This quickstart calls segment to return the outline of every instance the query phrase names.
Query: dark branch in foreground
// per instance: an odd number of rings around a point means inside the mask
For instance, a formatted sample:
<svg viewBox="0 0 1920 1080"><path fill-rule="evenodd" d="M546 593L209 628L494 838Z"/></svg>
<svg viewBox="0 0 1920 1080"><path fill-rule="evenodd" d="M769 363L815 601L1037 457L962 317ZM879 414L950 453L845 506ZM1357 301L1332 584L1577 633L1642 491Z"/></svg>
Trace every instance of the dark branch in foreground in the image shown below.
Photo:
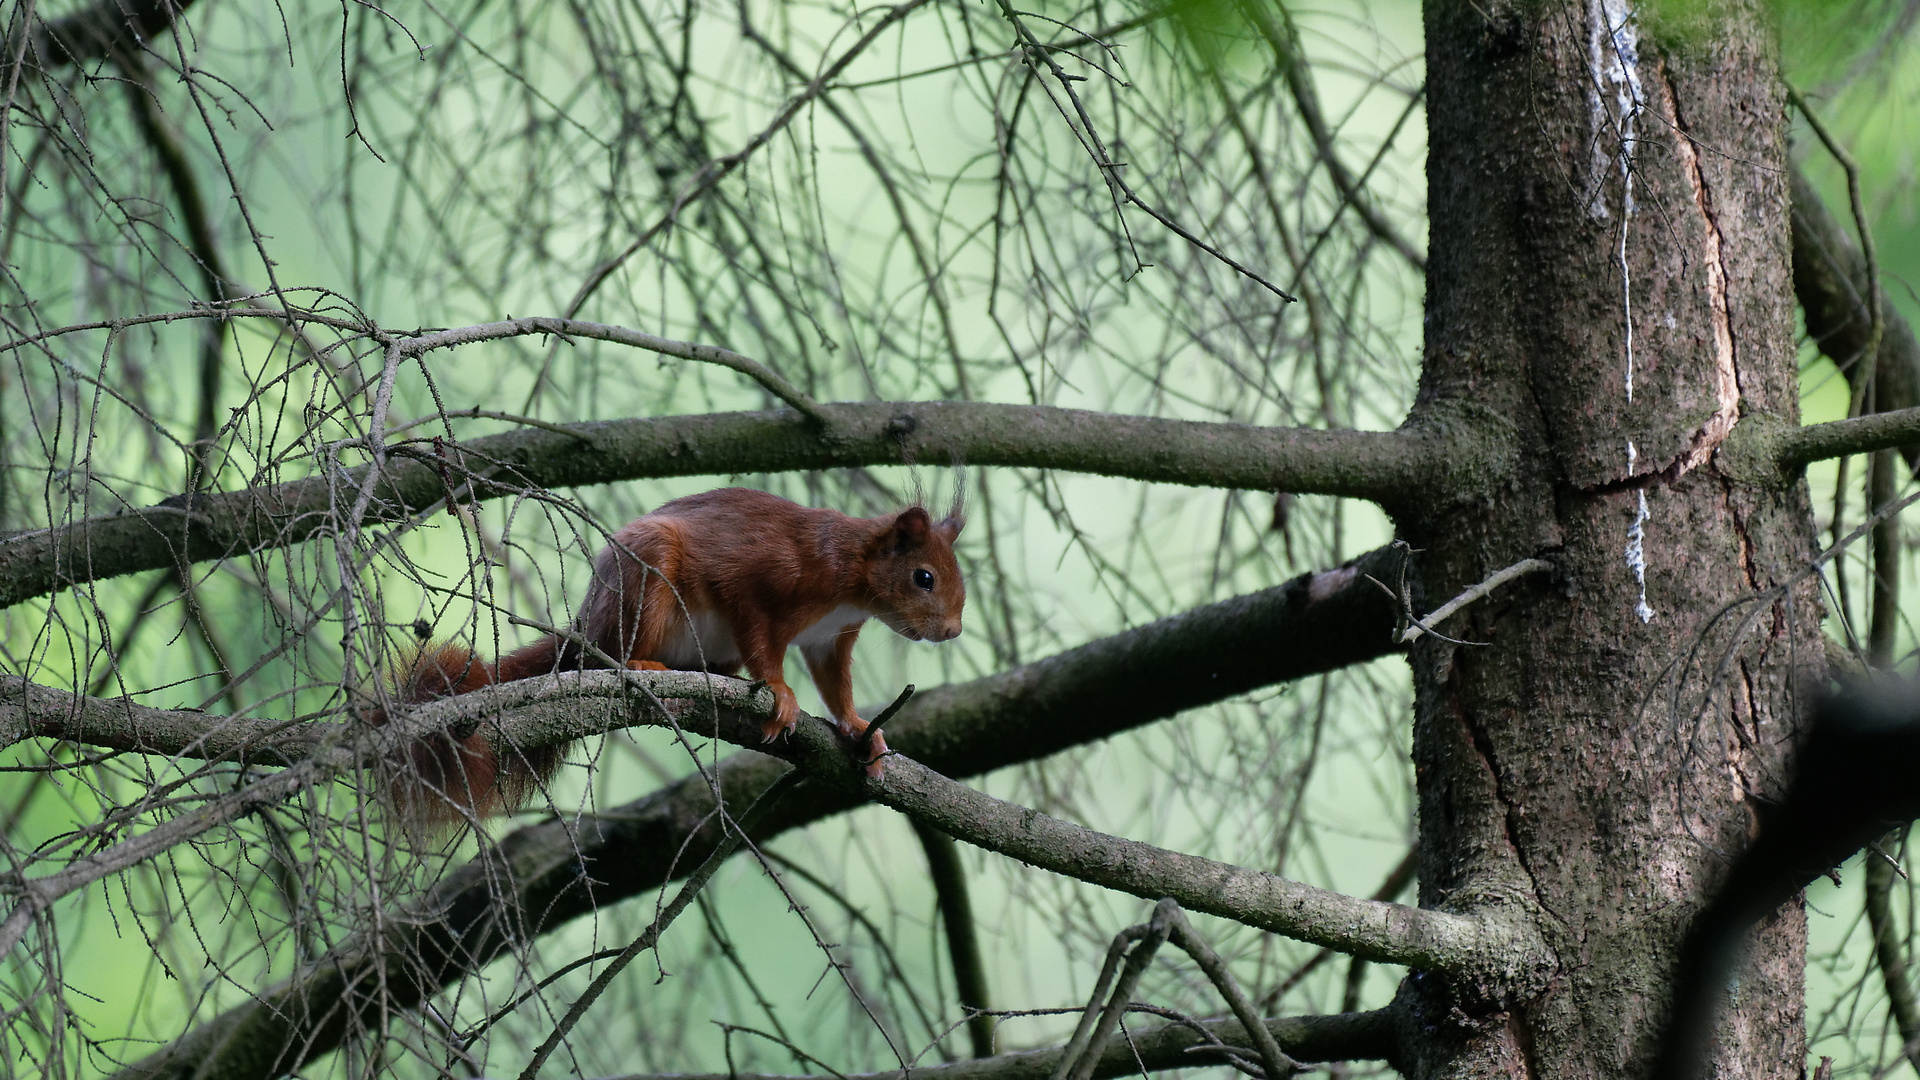
<svg viewBox="0 0 1920 1080"><path fill-rule="evenodd" d="M1221 1044L1246 1056L1255 1055L1243 1025L1233 1020L1199 1021L1207 1037L1182 1024L1168 1024L1129 1034L1127 1039L1110 1044L1092 1073L1093 1080L1107 1080L1140 1072L1219 1065ZM1318 1062L1391 1059L1394 1055L1396 1018L1389 1008L1370 1012L1269 1019L1265 1025L1289 1056L1299 1061ZM845 1080L1047 1080L1057 1066L1064 1048L1058 1047L914 1068L910 1075L900 1071L843 1075ZM738 1072L730 1074L638 1074L609 1080L809 1080L803 1077Z"/></svg>
<svg viewBox="0 0 1920 1080"><path fill-rule="evenodd" d="M216 1076L226 1080L261 1080L299 1067L492 960L516 941L528 940L621 899L651 891L706 859L720 838L710 789L697 776L578 822L548 822L523 828L438 882L407 919L390 919L385 941L363 936L343 943L289 982L190 1031L172 1046L122 1072L122 1078ZM964 777L1039 758L1267 685L1325 672L1394 652L1394 606L1363 575L1386 575L1396 555L1383 548L1337 570L1303 576L1285 585L1163 619L1000 675L919 693L887 729L892 747L950 776ZM723 760L713 773L730 806L745 807L787 766L751 751ZM788 797L781 815L756 840L851 809L858 800L811 786Z"/></svg>
<svg viewBox="0 0 1920 1080"><path fill-rule="evenodd" d="M375 486L367 522L401 522L445 503L450 468L460 502L486 500L538 488L555 489L643 478L785 471L899 463L904 455L935 462L958 456L975 465L1046 468L1185 485L1340 495L1393 503L1427 490L1459 491L1485 483L1485 462L1408 432L1334 431L1183 421L1034 406L963 402L820 404L829 431L794 411L715 414L602 422L510 432L448 446L445 460L392 445L385 480ZM346 508L335 505L340 490L358 487L366 465L334 480L309 479L215 495L196 496L0 539L0 608L82 582L292 545L343 526Z"/></svg>
<svg viewBox="0 0 1920 1080"><path fill-rule="evenodd" d="M1763 806L1756 840L1738 856L1714 898L1694 917L1675 968L1672 1012L1649 1074L1652 1080L1692 1080L1710 1073L1707 1060L1730 980L1745 952L1751 928L1873 839L1920 816L1920 791L1911 780L1920 766L1920 685L1905 680L1859 686L1820 702L1793 763L1793 778L1779 802Z"/></svg>
<svg viewBox="0 0 1920 1080"><path fill-rule="evenodd" d="M26 62L55 66L69 64L79 65L104 58L116 50L156 36L167 30L194 0L100 0L93 4L49 21L34 19L30 29ZM16 54L16 41L5 41L3 46L9 59Z"/></svg>

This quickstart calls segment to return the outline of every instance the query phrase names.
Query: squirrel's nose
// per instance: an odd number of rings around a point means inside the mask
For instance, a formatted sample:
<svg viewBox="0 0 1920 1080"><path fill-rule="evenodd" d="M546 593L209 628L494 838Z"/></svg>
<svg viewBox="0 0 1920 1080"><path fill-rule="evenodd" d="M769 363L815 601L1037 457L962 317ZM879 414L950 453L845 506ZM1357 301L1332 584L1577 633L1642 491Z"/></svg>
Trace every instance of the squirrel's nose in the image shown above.
<svg viewBox="0 0 1920 1080"><path fill-rule="evenodd" d="M940 635L937 640L946 641L958 637L961 633L961 624L958 618L950 621L943 623L940 629Z"/></svg>

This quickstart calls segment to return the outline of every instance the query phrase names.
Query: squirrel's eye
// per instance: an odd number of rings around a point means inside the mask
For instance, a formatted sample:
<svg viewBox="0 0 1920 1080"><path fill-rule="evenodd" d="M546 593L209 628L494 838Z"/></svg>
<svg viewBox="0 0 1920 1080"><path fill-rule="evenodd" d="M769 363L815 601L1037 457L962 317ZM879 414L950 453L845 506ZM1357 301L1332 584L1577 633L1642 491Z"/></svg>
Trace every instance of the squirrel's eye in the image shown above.
<svg viewBox="0 0 1920 1080"><path fill-rule="evenodd" d="M934 587L934 575L926 569L916 569L911 576L915 585L926 591L932 591Z"/></svg>

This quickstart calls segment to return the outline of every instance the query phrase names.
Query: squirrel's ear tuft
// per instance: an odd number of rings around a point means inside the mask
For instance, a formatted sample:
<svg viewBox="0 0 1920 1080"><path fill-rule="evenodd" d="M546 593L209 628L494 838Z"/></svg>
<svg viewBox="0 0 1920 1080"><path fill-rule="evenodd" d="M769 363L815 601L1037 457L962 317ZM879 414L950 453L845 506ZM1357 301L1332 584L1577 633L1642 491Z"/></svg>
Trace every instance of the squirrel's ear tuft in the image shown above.
<svg viewBox="0 0 1920 1080"><path fill-rule="evenodd" d="M949 516L935 525L935 529L950 545L954 542L964 527L965 521L964 517L957 514Z"/></svg>
<svg viewBox="0 0 1920 1080"><path fill-rule="evenodd" d="M930 517L922 507L914 506L900 513L894 522L893 531L896 545L900 547L916 546L924 544L928 538L932 525Z"/></svg>

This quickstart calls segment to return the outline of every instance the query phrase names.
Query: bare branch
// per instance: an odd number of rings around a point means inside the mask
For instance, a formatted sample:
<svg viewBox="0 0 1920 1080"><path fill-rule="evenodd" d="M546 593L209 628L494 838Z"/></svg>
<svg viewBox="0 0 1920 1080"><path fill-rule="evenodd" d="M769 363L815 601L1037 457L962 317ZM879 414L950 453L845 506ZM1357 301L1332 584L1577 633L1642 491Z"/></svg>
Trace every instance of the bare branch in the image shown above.
<svg viewBox="0 0 1920 1080"><path fill-rule="evenodd" d="M297 722L211 715L196 709L160 709L137 704L128 699L86 696L32 683L20 676L0 676L0 748L34 737L60 739L109 749L192 759L228 759L287 765L311 754L343 730L344 725L316 722Z"/></svg>
<svg viewBox="0 0 1920 1080"><path fill-rule="evenodd" d="M1088 1003L1061 1060L1048 1080L1088 1080L1115 1033L1145 970L1171 933L1166 914L1168 906L1178 909L1172 900L1162 900L1148 923L1127 928L1115 936Z"/></svg>
<svg viewBox="0 0 1920 1080"><path fill-rule="evenodd" d="M1403 256L1412 267L1424 274L1427 268L1426 257L1374 206L1372 198L1364 189L1364 177L1358 182L1339 155L1332 133L1323 113L1311 73L1299 45L1298 34L1284 6L1242 3L1240 8L1270 47L1322 162L1341 197L1343 206L1352 206L1368 228L1378 238Z"/></svg>
<svg viewBox="0 0 1920 1080"><path fill-rule="evenodd" d="M984 795L900 755L893 756L882 778L864 782L862 789L871 798L931 824L959 839L1047 870L1144 898L1171 897L1186 907L1371 960L1490 978L1496 986L1530 978L1530 969L1544 961L1545 951L1523 918L1467 917L1347 896L1266 873L1108 835ZM798 761L817 779L849 785L861 783L846 772L844 751L826 741L824 724L813 738L798 740Z"/></svg>
<svg viewBox="0 0 1920 1080"><path fill-rule="evenodd" d="M522 492L528 487L560 488L642 478L783 471L959 458L974 464L1058 469L1175 484L1342 495L1391 502L1418 498L1423 490L1457 489L1430 474L1470 477L1487 472L1473 450L1409 432L1333 431L1185 421L1045 407L968 402L876 403L818 405L832 435L794 412L726 413L577 424L562 431L514 431L448 446L446 458L389 462L366 521L402 521L445 504L442 460L465 479L460 496L483 500ZM77 583L299 543L340 525L334 491L366 478L364 465L333 480L315 478L215 495L180 496L149 507L0 539L0 608Z"/></svg>
<svg viewBox="0 0 1920 1080"><path fill-rule="evenodd" d="M1906 956L1907 941L1899 932L1890 902L1893 882L1900 865L1880 851L1881 858L1870 852L1863 864L1865 879L1865 906L1875 958L1887 997L1888 1011L1903 1042L1903 1053L1916 1072L1920 1072L1920 1007L1910 978ZM1902 827L1883 837L1878 848L1896 847L1909 828Z"/></svg>
<svg viewBox="0 0 1920 1080"><path fill-rule="evenodd" d="M1157 1071L1217 1064L1215 1045L1253 1052L1244 1027L1235 1019L1199 1022L1200 1033L1182 1024L1170 1024L1131 1034L1127 1041L1110 1045L1091 1071L1092 1080L1109 1080L1146 1070ZM1371 1012L1270 1019L1263 1024L1287 1055L1304 1063L1394 1058L1397 1017L1391 1008ZM845 1075L845 1080L1044 1080L1057 1068L1065 1048L1059 1047L915 1068L909 1074L899 1071ZM802 1077L737 1072L729 1074L674 1074L670 1080L808 1080ZM670 1077L638 1074L609 1080L666 1080Z"/></svg>
<svg viewBox="0 0 1920 1080"><path fill-rule="evenodd" d="M981 1058L992 1056L994 1043L994 1019L988 1012L991 1007L966 875L954 840L944 833L916 820L913 827L925 853L949 950L957 1002L967 1014L967 1028L974 1057Z"/></svg>
<svg viewBox="0 0 1920 1080"><path fill-rule="evenodd" d="M848 752L828 723L809 718L776 752L803 767L815 780L892 807L962 840L1044 869L1145 898L1172 897L1184 906L1372 960L1509 980L1541 961L1539 947L1523 922L1458 916L1347 896L1269 874L1090 830L971 789L899 753L891 755L882 778L856 778ZM671 726L750 747L762 746L759 724L773 710L772 692L740 680L685 672L588 671L495 685L398 712L404 722L378 731L378 751L392 752L395 731L422 733L476 720L503 753L562 743L631 725ZM296 776L280 785L311 783L351 766L357 757L324 751L308 761L317 777ZM159 844L166 825L127 843Z"/></svg>
<svg viewBox="0 0 1920 1080"><path fill-rule="evenodd" d="M1253 1004L1232 974L1226 962L1192 926L1190 922L1171 900L1162 900L1161 906L1173 906L1167 917L1171 927L1170 940L1190 956L1214 985L1245 1028L1259 1052L1269 1080L1281 1080L1301 1070L1297 1061L1284 1053L1271 1033L1266 1030Z"/></svg>

